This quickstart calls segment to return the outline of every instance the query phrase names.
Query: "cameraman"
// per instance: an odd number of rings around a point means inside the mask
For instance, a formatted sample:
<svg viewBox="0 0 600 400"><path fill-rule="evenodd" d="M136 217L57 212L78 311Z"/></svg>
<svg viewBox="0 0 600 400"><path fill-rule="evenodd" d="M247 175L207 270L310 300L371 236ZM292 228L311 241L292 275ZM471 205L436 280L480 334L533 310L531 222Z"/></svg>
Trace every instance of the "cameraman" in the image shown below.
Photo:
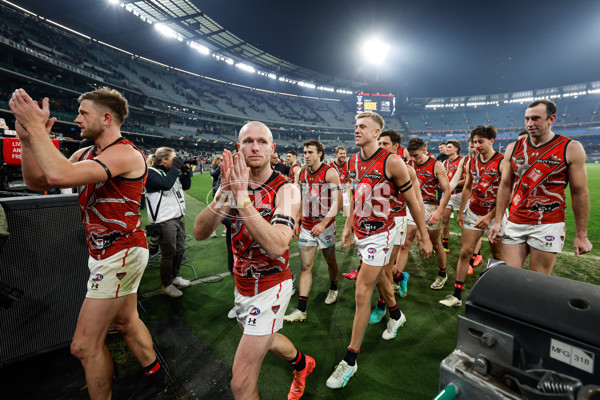
<svg viewBox="0 0 600 400"><path fill-rule="evenodd" d="M149 156L147 160L148 167L148 176L146 184L146 197L148 216L149 221L160 226L160 237L158 241L161 250L160 273L162 284L162 293L172 297L179 297L183 294L178 288L190 286L190 281L178 276L185 248L185 214L186 208L183 190L188 190L191 185L190 171L188 166L184 166L184 159L177 157L173 149L166 147L160 147L154 154ZM156 245L155 239L151 238L151 253Z"/></svg>

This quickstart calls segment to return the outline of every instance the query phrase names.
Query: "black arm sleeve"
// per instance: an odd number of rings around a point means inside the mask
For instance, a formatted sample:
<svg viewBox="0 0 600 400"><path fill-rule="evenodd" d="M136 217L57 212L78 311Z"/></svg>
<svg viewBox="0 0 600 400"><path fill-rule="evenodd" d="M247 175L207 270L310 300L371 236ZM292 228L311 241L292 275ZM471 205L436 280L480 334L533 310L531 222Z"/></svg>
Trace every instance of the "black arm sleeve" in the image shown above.
<svg viewBox="0 0 600 400"><path fill-rule="evenodd" d="M179 173L179 168L172 168L167 172L166 176L163 176L157 172L151 169L148 170L148 177L146 183L146 190L149 192L154 192L162 190L170 190L174 185Z"/></svg>

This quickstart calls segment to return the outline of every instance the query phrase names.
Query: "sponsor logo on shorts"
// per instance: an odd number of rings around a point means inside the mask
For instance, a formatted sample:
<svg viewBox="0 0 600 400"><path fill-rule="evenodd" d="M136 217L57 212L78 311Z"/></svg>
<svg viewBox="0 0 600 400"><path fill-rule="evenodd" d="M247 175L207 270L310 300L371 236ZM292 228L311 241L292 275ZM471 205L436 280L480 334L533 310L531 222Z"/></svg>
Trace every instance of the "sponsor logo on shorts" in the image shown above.
<svg viewBox="0 0 600 400"><path fill-rule="evenodd" d="M327 235L326 237L325 235L325 240L329 241L332 237L331 235Z"/></svg>
<svg viewBox="0 0 600 400"><path fill-rule="evenodd" d="M119 272L121 273L117 273L116 276L119 280L122 280L123 278L124 276L125 278L126 272Z"/></svg>
<svg viewBox="0 0 600 400"><path fill-rule="evenodd" d="M271 308L274 314L277 314L280 308L280 305L274 305L276 306L272 306Z"/></svg>
<svg viewBox="0 0 600 400"><path fill-rule="evenodd" d="M254 307L250 310L249 314L253 316L258 316L261 312L259 308L255 307Z"/></svg>
<svg viewBox="0 0 600 400"><path fill-rule="evenodd" d="M99 285L98 283L93 283L92 285L91 283L91 288L89 289L93 290L97 290Z"/></svg>
<svg viewBox="0 0 600 400"><path fill-rule="evenodd" d="M248 318L247 321L247 325L256 326L256 318Z"/></svg>
<svg viewBox="0 0 600 400"><path fill-rule="evenodd" d="M545 240L549 242L554 241L555 239L555 237L550 235L546 236L545 235Z"/></svg>
<svg viewBox="0 0 600 400"><path fill-rule="evenodd" d="M371 248L373 247L369 248L368 247L367 251L369 254L373 254L377 252L377 249L375 248Z"/></svg>
<svg viewBox="0 0 600 400"><path fill-rule="evenodd" d="M103 281L103 275L98 273L93 279L92 277L92 281L97 282L101 281L102 279Z"/></svg>

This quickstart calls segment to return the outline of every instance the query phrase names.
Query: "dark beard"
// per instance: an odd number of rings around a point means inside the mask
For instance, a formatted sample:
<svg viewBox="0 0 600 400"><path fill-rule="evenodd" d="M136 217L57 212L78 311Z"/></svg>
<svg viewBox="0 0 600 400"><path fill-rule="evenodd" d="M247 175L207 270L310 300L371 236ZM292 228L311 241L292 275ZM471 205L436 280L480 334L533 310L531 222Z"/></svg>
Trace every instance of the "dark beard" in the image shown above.
<svg viewBox="0 0 600 400"><path fill-rule="evenodd" d="M84 130L82 130L80 135L83 139L87 139L93 141L94 141L103 133L104 129L100 128L99 130L95 125L94 127L90 127Z"/></svg>

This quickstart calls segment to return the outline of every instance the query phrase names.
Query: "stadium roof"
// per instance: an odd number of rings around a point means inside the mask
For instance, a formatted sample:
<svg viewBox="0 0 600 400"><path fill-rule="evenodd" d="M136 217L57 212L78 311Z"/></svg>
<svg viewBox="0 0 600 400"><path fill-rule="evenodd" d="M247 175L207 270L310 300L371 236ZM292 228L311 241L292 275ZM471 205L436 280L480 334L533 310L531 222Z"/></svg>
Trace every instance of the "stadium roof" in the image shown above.
<svg viewBox="0 0 600 400"><path fill-rule="evenodd" d="M207 15L189 0L133 0L135 1L120 1L126 9L141 18L154 23L160 23L170 28L186 40L196 42L212 51L235 61L248 62L261 69L296 80L303 80L340 87L348 87L357 90L366 86L366 82L353 81L321 73L293 64L275 56L248 43L223 27Z"/></svg>
<svg viewBox="0 0 600 400"><path fill-rule="evenodd" d="M51 0L0 0L18 5L46 19L138 56L213 78L274 91L287 90L289 85L307 81L341 89L338 93L348 94L346 89L395 93L399 99L433 97L448 97L532 90L599 80L600 50L599 33L600 1L584 0L569 3L562 0L499 1L463 0L452 2L436 0L382 0L370 3L359 0L250 1L246 0L209 1L205 0ZM387 61L377 68L367 64L364 57L358 54L358 45L371 35L378 35L391 45ZM153 24L146 23L138 17L158 22L178 35L226 58L207 57L190 50L189 45L160 34ZM246 62L258 71L229 68L220 61ZM308 95L314 88L307 85L295 91Z"/></svg>

